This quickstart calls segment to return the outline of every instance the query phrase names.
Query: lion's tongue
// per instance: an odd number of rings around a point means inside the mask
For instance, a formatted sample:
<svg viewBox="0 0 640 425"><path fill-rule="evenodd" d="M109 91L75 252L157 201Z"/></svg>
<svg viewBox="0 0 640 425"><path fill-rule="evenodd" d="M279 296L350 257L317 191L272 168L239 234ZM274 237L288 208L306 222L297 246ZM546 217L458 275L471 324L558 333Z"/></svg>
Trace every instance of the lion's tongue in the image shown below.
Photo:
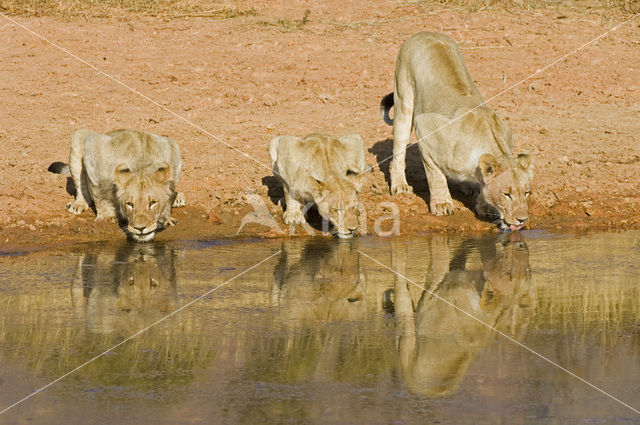
<svg viewBox="0 0 640 425"><path fill-rule="evenodd" d="M509 227L510 230L513 231L517 231L521 230L523 226L521 225L515 225L511 224Z"/></svg>

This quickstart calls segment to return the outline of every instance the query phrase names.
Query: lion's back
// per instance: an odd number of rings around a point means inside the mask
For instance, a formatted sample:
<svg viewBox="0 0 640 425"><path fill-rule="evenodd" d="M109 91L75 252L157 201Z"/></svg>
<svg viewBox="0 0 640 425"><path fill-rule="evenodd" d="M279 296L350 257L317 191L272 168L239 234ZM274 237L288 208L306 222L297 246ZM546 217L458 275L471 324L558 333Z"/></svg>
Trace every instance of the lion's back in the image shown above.
<svg viewBox="0 0 640 425"><path fill-rule="evenodd" d="M132 130L116 130L106 134L93 133L86 136L83 147L83 162L87 173L97 180L112 180L116 168L121 164L127 164L132 173L165 162L169 163L174 181L180 175L182 164L178 145L170 138Z"/></svg>
<svg viewBox="0 0 640 425"><path fill-rule="evenodd" d="M275 163L281 176L291 184L296 181L301 185L310 175L323 180L334 174L346 175L347 170L343 164L345 158L353 155L339 140L317 133L312 133L301 139L296 137L286 136L280 136L277 148L277 156Z"/></svg>

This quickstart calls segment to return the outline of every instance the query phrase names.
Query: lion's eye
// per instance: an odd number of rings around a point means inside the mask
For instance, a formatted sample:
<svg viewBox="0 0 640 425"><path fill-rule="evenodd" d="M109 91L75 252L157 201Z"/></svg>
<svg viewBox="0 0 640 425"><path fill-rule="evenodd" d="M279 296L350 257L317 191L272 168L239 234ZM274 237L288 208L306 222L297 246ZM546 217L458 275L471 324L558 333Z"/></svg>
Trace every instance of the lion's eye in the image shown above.
<svg viewBox="0 0 640 425"><path fill-rule="evenodd" d="M512 197L510 193L503 193L504 197L510 200L512 199Z"/></svg>
<svg viewBox="0 0 640 425"><path fill-rule="evenodd" d="M157 201L151 201L150 200L149 205L150 208L157 204Z"/></svg>
<svg viewBox="0 0 640 425"><path fill-rule="evenodd" d="M132 209L133 209L134 206L132 202L126 202L126 206Z"/></svg>

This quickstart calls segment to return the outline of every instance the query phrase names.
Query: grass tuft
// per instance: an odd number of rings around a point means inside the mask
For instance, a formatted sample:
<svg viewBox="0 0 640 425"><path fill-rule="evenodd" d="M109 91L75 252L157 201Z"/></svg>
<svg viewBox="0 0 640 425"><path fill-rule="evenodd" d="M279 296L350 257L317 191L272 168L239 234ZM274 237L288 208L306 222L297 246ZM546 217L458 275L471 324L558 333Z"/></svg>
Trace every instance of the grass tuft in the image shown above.
<svg viewBox="0 0 640 425"><path fill-rule="evenodd" d="M201 0L0 0L0 11L9 15L26 16L51 16L59 18L70 19L79 17L90 18L102 18L129 14L168 18L197 17L210 17L224 19L229 19L244 16L253 16L257 13L252 1L233 0L232 4Z"/></svg>

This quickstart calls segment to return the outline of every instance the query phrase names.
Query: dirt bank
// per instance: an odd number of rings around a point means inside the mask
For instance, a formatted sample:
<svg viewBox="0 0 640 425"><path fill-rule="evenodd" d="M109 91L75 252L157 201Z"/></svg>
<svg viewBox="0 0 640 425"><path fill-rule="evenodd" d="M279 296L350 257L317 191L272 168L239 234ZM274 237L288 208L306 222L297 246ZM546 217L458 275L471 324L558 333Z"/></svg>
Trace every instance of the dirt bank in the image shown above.
<svg viewBox="0 0 640 425"><path fill-rule="evenodd" d="M0 99L0 142L3 147L0 187L0 250L7 251L50 244L124 237L113 223L96 224L90 211L77 218L65 212L67 178L46 172L50 162L67 159L71 132L84 127L104 132L118 128L134 128L171 136L181 145L185 167L179 187L187 196L188 207L174 212L180 224L160 234L161 239L234 236L247 212L260 203L282 226L277 198L282 195L268 169L267 142L277 134L303 135L316 130L338 135L354 132L362 135L368 147L367 159L372 165L391 154L391 130L379 117L379 99L392 90L395 57L402 42L418 30L445 32L460 43L472 76L486 99L496 96L490 103L511 126L517 151L527 150L534 154L536 171L530 227L552 230L640 229L638 183L640 172L640 54L640 18L635 19L553 66L543 68L632 16L621 10L558 8L501 11L437 10L420 2L396 1L327 1L320 3L305 1L254 3L255 13L224 19L215 17L168 19L128 14L107 18L10 17L55 44L57 48L0 15ZM363 195L371 234L376 220L396 208L383 202L393 202L398 209L402 234L435 231L494 231L493 226L479 221L459 202L453 217L431 217L426 202L426 181L415 149L410 149L408 179L417 194L391 197L388 193L388 163L383 163L370 174ZM248 223L239 234L246 236L279 236L277 231L261 224ZM541 72L514 88L501 92L537 71ZM388 231L390 220L381 226Z"/></svg>

